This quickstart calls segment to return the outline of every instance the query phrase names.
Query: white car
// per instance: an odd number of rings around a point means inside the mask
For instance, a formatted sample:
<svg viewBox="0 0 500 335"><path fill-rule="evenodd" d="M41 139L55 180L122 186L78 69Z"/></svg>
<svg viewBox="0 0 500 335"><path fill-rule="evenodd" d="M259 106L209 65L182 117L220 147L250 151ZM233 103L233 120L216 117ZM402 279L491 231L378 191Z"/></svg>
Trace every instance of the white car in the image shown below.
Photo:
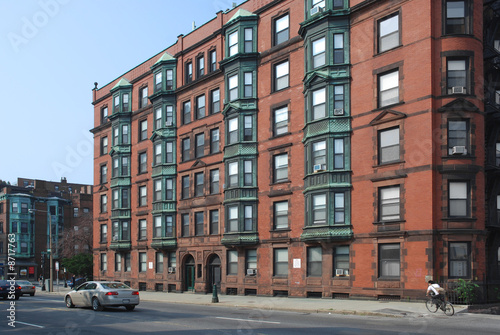
<svg viewBox="0 0 500 335"><path fill-rule="evenodd" d="M140 303L139 292L120 282L102 281L90 281L83 284L66 294L65 299L66 307L71 308L76 306L83 307L92 307L94 311L100 311L107 307L116 307L123 306L130 311L132 310Z"/></svg>

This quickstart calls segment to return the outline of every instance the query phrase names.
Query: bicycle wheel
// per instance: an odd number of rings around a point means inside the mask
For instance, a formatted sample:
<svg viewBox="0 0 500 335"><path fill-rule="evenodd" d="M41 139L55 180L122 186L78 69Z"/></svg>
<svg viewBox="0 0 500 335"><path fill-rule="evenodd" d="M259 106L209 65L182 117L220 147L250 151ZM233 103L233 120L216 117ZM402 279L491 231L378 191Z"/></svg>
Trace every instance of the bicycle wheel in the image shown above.
<svg viewBox="0 0 500 335"><path fill-rule="evenodd" d="M434 301L433 299L430 299L426 301L426 308L427 308L429 312L434 313L437 311L438 307L438 306Z"/></svg>
<svg viewBox="0 0 500 335"><path fill-rule="evenodd" d="M454 315L454 309L453 305L449 302L446 302L445 305L444 313L448 316L450 316Z"/></svg>

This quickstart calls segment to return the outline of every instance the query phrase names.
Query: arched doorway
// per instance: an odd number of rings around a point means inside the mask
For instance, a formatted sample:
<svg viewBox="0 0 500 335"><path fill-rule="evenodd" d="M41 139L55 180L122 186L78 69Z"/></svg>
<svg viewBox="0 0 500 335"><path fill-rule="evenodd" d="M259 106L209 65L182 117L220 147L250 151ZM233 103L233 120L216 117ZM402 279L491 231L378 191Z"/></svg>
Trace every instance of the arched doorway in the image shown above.
<svg viewBox="0 0 500 335"><path fill-rule="evenodd" d="M184 284L186 291L194 291L195 277L195 261L193 257L194 256L188 255L185 260L184 273Z"/></svg>
<svg viewBox="0 0 500 335"><path fill-rule="evenodd" d="M217 290L220 291L221 277L221 261L219 257L220 256L213 254L208 260L208 265L207 288L209 293L213 293L213 286L215 285L217 286Z"/></svg>

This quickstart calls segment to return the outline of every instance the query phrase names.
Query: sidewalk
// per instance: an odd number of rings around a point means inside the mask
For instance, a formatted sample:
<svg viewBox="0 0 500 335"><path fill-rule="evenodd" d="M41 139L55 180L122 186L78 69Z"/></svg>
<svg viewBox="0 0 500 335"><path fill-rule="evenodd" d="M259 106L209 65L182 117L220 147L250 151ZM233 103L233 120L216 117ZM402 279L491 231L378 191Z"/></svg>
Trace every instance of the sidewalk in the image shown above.
<svg viewBox="0 0 500 335"><path fill-rule="evenodd" d="M420 316L431 313L427 310L423 301L415 302L389 301L381 301L350 299L305 298L270 297L252 296L226 295L218 294L218 303L212 303L212 294L182 293L152 292L154 291L140 291L140 297L141 301L154 301L184 304L191 304L211 306L239 307L270 310L274 310L293 311L311 313L327 313L361 315L386 316L398 317L409 316ZM68 288L54 286L54 292L40 291L38 286L36 295L60 295L62 302L65 293L71 290ZM467 312L467 306L461 305L454 305L455 310L455 314Z"/></svg>

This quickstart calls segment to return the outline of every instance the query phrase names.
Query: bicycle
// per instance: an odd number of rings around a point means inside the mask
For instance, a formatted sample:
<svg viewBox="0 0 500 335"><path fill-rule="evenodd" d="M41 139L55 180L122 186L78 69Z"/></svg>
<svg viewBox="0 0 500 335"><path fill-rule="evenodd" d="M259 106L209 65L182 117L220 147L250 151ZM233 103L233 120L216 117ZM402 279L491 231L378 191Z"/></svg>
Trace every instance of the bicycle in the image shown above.
<svg viewBox="0 0 500 335"><path fill-rule="evenodd" d="M450 316L454 315L454 309L453 305L449 302L438 299L431 297L426 302L426 308L432 313L436 313L439 307L442 311L443 311L445 315Z"/></svg>

